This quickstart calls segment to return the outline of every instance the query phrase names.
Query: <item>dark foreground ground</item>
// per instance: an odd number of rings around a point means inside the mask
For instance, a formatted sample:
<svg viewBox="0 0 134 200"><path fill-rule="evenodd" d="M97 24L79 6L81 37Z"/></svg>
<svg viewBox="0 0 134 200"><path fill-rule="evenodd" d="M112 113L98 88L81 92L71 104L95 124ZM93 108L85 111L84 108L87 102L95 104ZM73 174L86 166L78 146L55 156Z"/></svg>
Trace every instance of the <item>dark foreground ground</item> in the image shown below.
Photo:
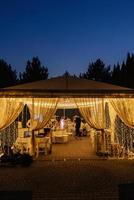
<svg viewBox="0 0 134 200"><path fill-rule="evenodd" d="M99 160L95 159L89 160L77 160L70 160L62 161L64 160L54 161L35 161L31 166L27 168L21 167L0 167L0 190L8 191L12 190L19 191L31 190L33 194L33 199L44 200L42 199L51 200L49 199L58 200L72 200L76 199L77 200L81 199L85 200L89 199L93 200L97 199L106 200L119 199L118 185L124 183L134 183L134 160Z"/></svg>

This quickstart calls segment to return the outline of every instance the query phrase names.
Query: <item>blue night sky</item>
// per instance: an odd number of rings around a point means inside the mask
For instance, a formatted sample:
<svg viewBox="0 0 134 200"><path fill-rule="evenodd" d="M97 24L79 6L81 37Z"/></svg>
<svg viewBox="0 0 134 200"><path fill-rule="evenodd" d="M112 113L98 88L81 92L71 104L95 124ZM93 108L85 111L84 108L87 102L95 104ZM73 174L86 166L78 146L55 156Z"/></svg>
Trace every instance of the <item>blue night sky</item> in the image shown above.
<svg viewBox="0 0 134 200"><path fill-rule="evenodd" d="M26 61L34 56L38 56L42 63L48 67L50 73L49 77L63 74L67 69L71 74L75 73L78 74L87 70L89 61L94 61L98 58L100 58L107 64L112 64L123 61L126 57L127 52L134 53L134 0L0 0L0 57L3 58L15 68L18 72L23 71L26 65Z"/></svg>

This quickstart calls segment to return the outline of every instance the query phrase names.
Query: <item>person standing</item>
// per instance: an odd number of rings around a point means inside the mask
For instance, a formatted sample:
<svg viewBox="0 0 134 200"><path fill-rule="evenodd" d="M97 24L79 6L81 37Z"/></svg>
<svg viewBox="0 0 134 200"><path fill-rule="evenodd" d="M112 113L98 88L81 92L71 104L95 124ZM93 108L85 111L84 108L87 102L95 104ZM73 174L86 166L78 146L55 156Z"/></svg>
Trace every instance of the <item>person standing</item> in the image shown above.
<svg viewBox="0 0 134 200"><path fill-rule="evenodd" d="M81 122L81 118L78 116L76 116L75 122L75 126L76 136L79 137L81 136L80 130Z"/></svg>

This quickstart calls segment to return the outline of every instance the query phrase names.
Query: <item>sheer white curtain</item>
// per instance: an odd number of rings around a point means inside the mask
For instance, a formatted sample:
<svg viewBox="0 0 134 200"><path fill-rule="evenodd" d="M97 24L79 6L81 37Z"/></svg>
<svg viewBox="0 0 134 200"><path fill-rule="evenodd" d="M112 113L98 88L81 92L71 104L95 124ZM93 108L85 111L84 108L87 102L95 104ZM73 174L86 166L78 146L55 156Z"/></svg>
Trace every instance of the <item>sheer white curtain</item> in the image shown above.
<svg viewBox="0 0 134 200"><path fill-rule="evenodd" d="M117 114L126 125L132 128L134 128L134 98L112 98L109 100L110 102Z"/></svg>
<svg viewBox="0 0 134 200"><path fill-rule="evenodd" d="M38 130L46 126L46 125L50 120L56 111L57 108L58 98L35 98L30 101L27 101L27 105L28 105L31 117L31 124L30 128L33 130Z"/></svg>
<svg viewBox="0 0 134 200"><path fill-rule="evenodd" d="M109 113L111 125L109 129L111 134L111 143L114 143L115 142L115 138L118 138L116 137L115 128L115 121L117 114L115 110L111 104L109 99L107 99L108 104L109 108Z"/></svg>
<svg viewBox="0 0 134 200"><path fill-rule="evenodd" d="M76 104L81 114L88 124L93 128L97 130L101 131L100 137L98 133L97 135L99 136L98 141L96 148L97 151L101 150L104 151L106 150L105 139L105 132L104 130L106 126L105 119L105 108L104 99L100 98L78 98L80 99L75 99Z"/></svg>
<svg viewBox="0 0 134 200"><path fill-rule="evenodd" d="M92 127L98 130L104 130L105 126L105 113L104 100L101 98L76 98L74 99L77 106L80 111L81 114L88 124Z"/></svg>
<svg viewBox="0 0 134 200"><path fill-rule="evenodd" d="M24 107L24 103L18 98L0 98L0 130L4 129L10 125L14 120L15 122L15 120L23 109Z"/></svg>

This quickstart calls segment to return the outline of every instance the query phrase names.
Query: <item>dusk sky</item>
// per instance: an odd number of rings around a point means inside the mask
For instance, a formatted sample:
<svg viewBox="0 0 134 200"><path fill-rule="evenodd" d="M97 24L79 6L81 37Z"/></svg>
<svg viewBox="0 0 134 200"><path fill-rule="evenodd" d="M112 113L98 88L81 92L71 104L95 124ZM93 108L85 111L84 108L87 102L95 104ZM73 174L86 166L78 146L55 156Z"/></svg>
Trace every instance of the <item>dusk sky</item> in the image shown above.
<svg viewBox="0 0 134 200"><path fill-rule="evenodd" d="M14 67L19 72L23 71L26 65L26 61L34 56L38 56L42 63L48 67L49 73L49 77L63 74L67 69L71 74L75 73L78 74L87 70L88 63L94 61L98 58L100 58L107 64L112 64L123 61L126 58L127 52L134 53L134 0L0 0L0 58L4 59Z"/></svg>

